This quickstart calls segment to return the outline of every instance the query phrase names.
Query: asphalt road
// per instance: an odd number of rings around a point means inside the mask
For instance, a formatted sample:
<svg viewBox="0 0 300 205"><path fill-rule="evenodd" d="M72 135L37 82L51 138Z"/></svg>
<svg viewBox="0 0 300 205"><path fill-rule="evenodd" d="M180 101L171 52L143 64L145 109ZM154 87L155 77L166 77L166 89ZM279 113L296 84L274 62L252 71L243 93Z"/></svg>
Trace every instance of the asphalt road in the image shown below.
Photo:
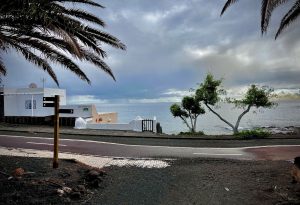
<svg viewBox="0 0 300 205"><path fill-rule="evenodd" d="M155 146L188 147L212 147L221 148L244 147L260 146L277 145L300 145L300 135L298 139L290 139L292 138L284 139L260 139L244 140L236 139L230 140L226 139L222 140L218 140L208 139L209 140L193 138L195 139L186 139L182 138L177 139L159 138L148 138L128 137L106 136L99 136L81 135L71 134L73 135L60 134L60 139L88 140L94 141L116 143L132 145L146 145ZM53 138L53 133L46 133L24 132L0 131L0 135L26 136L30 137Z"/></svg>
<svg viewBox="0 0 300 205"><path fill-rule="evenodd" d="M223 140L204 140L200 141L190 140L191 141L185 140L183 144L188 143L192 143L194 146L173 146L178 143L176 140L172 141L173 140L164 141L163 143L169 142L172 145L156 146L158 145L132 144L127 144L76 139L61 139L60 144L59 151L63 152L101 156L118 157L147 158L151 157L186 158L206 157L219 158L246 159L245 160L257 159L280 160L290 160L297 156L300 156L300 140L255 140ZM53 150L53 138L40 137L33 133L32 136L0 135L0 146L2 147L21 148L43 150ZM157 143L160 139L155 139L153 143ZM195 147L195 143L199 143L199 147ZM274 141L277 142L275 146Z"/></svg>

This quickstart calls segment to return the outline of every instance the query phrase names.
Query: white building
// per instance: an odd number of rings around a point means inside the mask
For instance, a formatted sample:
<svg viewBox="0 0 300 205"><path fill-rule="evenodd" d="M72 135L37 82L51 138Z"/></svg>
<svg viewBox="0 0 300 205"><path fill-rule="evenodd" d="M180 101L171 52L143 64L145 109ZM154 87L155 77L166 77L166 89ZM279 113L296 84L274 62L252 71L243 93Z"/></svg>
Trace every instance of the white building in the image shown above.
<svg viewBox="0 0 300 205"><path fill-rule="evenodd" d="M3 88L4 102L4 116L9 117L14 116L18 116L43 117L53 115L55 109L47 107L43 107L43 97L52 97L56 95L60 95L60 105L66 105L66 90L62 89L42 88L16 88L18 89L10 88Z"/></svg>
<svg viewBox="0 0 300 205"><path fill-rule="evenodd" d="M36 84L32 84L27 88L0 88L0 118L6 122L11 123L34 124L49 124L53 123L54 107L43 107L44 102L43 97L53 97L56 95L60 95L60 109L73 109L73 114L60 114L60 121L61 125L73 126L74 127L76 123L76 119L82 118L86 124L86 129L122 130L144 131L148 130L156 132L156 119L150 120L144 120L141 118L136 119L128 123L118 123L118 116L116 112L104 113L98 113L94 104L74 105L66 105L66 89L41 88L37 88Z"/></svg>
<svg viewBox="0 0 300 205"><path fill-rule="evenodd" d="M6 121L11 122L18 122L25 123L29 121L28 118L39 118L38 122L39 121L46 117L50 117L54 115L54 108L50 107L43 107L43 97L53 97L56 95L60 95L60 109L73 109L73 114L59 114L63 122L65 117L66 118L72 119L72 122L68 121L68 125L75 124L75 119L79 117L89 120L94 123L117 123L117 113L98 113L96 109L95 105L91 104L79 105L66 105L66 89L41 88L37 88L36 84L32 84L27 88L1 88L0 92L1 94L0 101L0 117ZM29 120L32 122L32 119Z"/></svg>

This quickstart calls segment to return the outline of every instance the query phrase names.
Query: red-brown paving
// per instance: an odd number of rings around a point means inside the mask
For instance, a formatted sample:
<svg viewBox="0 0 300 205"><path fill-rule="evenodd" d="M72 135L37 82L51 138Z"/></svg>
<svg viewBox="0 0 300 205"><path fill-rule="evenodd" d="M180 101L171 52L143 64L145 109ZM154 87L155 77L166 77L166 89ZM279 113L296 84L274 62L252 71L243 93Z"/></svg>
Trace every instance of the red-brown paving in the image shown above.
<svg viewBox="0 0 300 205"><path fill-rule="evenodd" d="M250 153L254 155L256 160L291 160L298 156L300 156L300 146L291 146L287 147L270 147L252 148L248 148L243 151Z"/></svg>

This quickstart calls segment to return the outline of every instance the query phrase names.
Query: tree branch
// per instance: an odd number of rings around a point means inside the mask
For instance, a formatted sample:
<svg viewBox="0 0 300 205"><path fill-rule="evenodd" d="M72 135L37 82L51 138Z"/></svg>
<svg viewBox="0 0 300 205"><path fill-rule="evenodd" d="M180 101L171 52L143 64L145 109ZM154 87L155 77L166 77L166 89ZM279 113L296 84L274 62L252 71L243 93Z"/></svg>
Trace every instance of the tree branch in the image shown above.
<svg viewBox="0 0 300 205"><path fill-rule="evenodd" d="M186 119L181 116L180 117L188 127L191 132L192 129L190 125L189 125Z"/></svg>
<svg viewBox="0 0 300 205"><path fill-rule="evenodd" d="M206 107L212 112L221 120L227 124L234 130L235 129L234 125L229 122L225 119L219 114L212 109L207 103L205 103Z"/></svg>
<svg viewBox="0 0 300 205"><path fill-rule="evenodd" d="M243 116L251 110L249 109L253 106L251 105L252 104L248 105L247 109L242 112L239 116L234 129L237 133L239 125L239 124Z"/></svg>

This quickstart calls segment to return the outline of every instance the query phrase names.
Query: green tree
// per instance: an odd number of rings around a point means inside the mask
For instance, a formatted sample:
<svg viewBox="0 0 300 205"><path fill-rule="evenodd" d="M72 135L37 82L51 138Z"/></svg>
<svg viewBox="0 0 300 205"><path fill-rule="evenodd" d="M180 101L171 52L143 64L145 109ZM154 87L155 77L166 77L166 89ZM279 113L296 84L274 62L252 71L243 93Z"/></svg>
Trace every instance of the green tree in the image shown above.
<svg viewBox="0 0 300 205"><path fill-rule="evenodd" d="M240 100L227 98L227 102L232 103L237 107L243 109L243 112L239 115L235 124L231 123L214 110L213 107L214 106L221 101L220 95L226 92L221 88L222 80L216 80L212 74L208 74L205 79L204 83L200 84L199 88L196 91L196 97L197 101L203 102L204 105L214 114L221 120L231 127L234 133L237 135L240 122L242 118L245 114L249 112L252 107L259 108L270 108L275 104L270 101L271 94L273 90L265 87L259 87L255 85L251 85L248 89L244 97Z"/></svg>
<svg viewBox="0 0 300 205"><path fill-rule="evenodd" d="M70 6L81 3L95 7L103 8L103 6L91 0L2 0L0 7L0 49L7 53L9 49L13 49L20 53L29 61L47 72L59 86L57 77L52 68L51 63L55 63L69 70L75 74L81 79L89 83L89 79L81 69L72 59L77 59L91 63L107 73L115 79L113 74L109 66L104 61L107 55L102 46L104 44L120 49L125 50L125 45L117 38L101 30L105 25L102 19L81 9L77 9ZM0 55L0 74L5 75L7 70Z"/></svg>
<svg viewBox="0 0 300 205"><path fill-rule="evenodd" d="M201 106L199 102L193 97L187 96L182 99L181 105L175 104L171 105L170 110L173 116L181 118L185 124L186 124L189 129L190 132L195 133L196 131L197 119L200 114L204 114L206 112L205 111Z"/></svg>
<svg viewBox="0 0 300 205"><path fill-rule="evenodd" d="M273 12L277 7L290 1L286 0L262 0L261 7L261 28L262 34L266 33L269 25L269 22L271 18ZM300 14L300 0L293 0L294 2L293 6L288 11L281 20L280 26L279 27L275 36L275 39L281 34L284 29L297 19ZM239 0L227 0L221 12L221 16L226 11L228 7L237 2Z"/></svg>

